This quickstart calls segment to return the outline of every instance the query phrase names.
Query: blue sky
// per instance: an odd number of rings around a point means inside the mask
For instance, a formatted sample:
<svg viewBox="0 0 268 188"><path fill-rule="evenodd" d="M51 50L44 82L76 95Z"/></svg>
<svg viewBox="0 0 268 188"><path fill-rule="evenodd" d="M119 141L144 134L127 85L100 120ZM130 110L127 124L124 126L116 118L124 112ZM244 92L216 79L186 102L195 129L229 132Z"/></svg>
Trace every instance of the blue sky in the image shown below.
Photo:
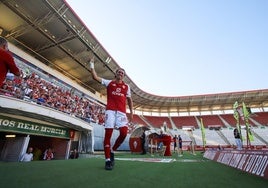
<svg viewBox="0 0 268 188"><path fill-rule="evenodd" d="M262 0L146 0L67 0L67 2L110 55L127 73L139 88L148 93L164 96L181 96L218 93L263 89L268 89L268 0Z"/></svg>

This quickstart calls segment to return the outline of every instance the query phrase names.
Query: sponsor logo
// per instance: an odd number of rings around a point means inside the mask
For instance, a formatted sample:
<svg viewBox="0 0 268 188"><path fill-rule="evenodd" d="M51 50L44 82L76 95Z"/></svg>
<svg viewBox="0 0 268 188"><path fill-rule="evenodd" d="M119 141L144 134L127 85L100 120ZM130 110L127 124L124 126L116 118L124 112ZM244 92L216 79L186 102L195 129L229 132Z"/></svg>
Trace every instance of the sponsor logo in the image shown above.
<svg viewBox="0 0 268 188"><path fill-rule="evenodd" d="M121 93L121 88L116 88L116 90L112 92L112 95L120 96L123 97L125 95Z"/></svg>
<svg viewBox="0 0 268 188"><path fill-rule="evenodd" d="M240 151L242 152L235 151L217 152L217 156L214 152L206 151L204 155L204 157L224 164L238 169L258 176L264 177L268 179L268 157L267 152L263 151Z"/></svg>

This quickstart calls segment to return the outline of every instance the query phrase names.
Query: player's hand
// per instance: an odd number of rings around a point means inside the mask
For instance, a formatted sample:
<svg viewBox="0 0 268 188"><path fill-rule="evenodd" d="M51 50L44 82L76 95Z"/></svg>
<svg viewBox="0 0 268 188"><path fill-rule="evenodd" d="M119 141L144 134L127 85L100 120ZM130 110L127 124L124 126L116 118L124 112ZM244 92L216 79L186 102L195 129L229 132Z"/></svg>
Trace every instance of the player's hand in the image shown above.
<svg viewBox="0 0 268 188"><path fill-rule="evenodd" d="M128 132L130 133L134 131L135 129L136 128L134 123L130 122L128 124Z"/></svg>
<svg viewBox="0 0 268 188"><path fill-rule="evenodd" d="M131 113L127 115L128 117L129 124L133 124L133 114Z"/></svg>

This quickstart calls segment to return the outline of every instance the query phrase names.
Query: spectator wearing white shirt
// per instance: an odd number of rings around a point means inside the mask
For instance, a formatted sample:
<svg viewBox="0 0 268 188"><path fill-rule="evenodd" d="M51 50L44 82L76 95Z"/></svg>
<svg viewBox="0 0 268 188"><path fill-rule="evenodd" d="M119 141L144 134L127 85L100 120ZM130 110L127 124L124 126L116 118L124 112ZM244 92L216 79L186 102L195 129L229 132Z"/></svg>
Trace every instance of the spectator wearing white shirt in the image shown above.
<svg viewBox="0 0 268 188"><path fill-rule="evenodd" d="M33 155L32 151L33 153L33 148L31 147L30 146L25 154L24 153L20 160L22 162L29 162L33 160Z"/></svg>

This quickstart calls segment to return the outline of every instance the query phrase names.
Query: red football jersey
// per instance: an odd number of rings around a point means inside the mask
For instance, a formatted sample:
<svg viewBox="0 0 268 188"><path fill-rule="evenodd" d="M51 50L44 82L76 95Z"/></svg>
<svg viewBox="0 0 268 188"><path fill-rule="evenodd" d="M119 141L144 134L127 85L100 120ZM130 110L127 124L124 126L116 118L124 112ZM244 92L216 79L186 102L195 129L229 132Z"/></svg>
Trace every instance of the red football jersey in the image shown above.
<svg viewBox="0 0 268 188"><path fill-rule="evenodd" d="M110 110L119 111L125 113L126 113L126 99L131 96L130 92L130 88L129 85L123 82L121 83L116 83L115 81L111 80L102 79L102 84L106 86L107 88L107 103L106 110Z"/></svg>

